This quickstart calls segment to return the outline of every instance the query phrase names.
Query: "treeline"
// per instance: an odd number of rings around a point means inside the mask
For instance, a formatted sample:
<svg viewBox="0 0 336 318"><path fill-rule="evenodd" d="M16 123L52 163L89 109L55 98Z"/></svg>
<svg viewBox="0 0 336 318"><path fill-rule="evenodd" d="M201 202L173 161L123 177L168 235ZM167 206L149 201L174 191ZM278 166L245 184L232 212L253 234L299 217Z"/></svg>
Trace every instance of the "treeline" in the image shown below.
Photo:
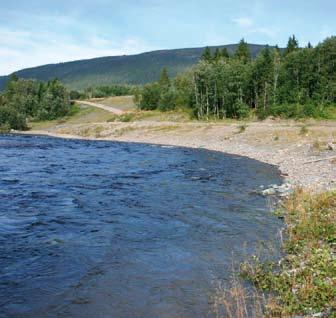
<svg viewBox="0 0 336 318"><path fill-rule="evenodd" d="M69 93L65 87L57 79L46 82L41 82L33 80L19 79L14 74L8 83L4 93L0 97L0 131L7 131L11 129L23 130L27 128L27 120L50 120L67 115L71 109Z"/></svg>
<svg viewBox="0 0 336 318"><path fill-rule="evenodd" d="M135 90L135 86L125 85L119 85L115 84L115 85L104 86L90 87L86 88L84 91L80 91L72 90L70 93L70 97L72 100L85 99L96 98L100 98L114 96L122 96L133 95Z"/></svg>
<svg viewBox="0 0 336 318"><path fill-rule="evenodd" d="M190 107L196 118L241 118L248 117L253 111L261 118L271 115L289 118L309 117L322 118L329 118L331 111L335 113L336 95L336 37L328 38L314 48L310 44L305 48L300 48L296 38L293 36L289 39L287 47L283 50L267 47L261 51L256 58L252 59L246 42L242 39L234 55L230 56L225 49L212 52L209 48L205 49L201 61L194 67L170 81L166 70L163 70L159 82L146 85L137 94L136 98L138 105L141 109L155 109L168 110L177 107Z"/></svg>

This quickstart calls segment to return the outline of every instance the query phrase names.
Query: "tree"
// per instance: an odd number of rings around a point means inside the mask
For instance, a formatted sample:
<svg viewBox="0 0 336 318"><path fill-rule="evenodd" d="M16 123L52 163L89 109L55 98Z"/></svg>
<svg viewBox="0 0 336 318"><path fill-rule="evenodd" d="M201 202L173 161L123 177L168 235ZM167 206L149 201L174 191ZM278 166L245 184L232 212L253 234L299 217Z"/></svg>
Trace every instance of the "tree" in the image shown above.
<svg viewBox="0 0 336 318"><path fill-rule="evenodd" d="M173 110L176 106L176 93L174 89L171 88L166 91L162 92L161 91L160 99L158 105L158 109L162 111L164 111Z"/></svg>
<svg viewBox="0 0 336 318"><path fill-rule="evenodd" d="M160 100L161 91L160 86L158 83L153 83L151 84L146 84L143 88L142 93L142 97L140 103L140 109L145 110L153 110L157 108L159 104Z"/></svg>
<svg viewBox="0 0 336 318"><path fill-rule="evenodd" d="M286 56L291 53L299 49L299 45L298 41L295 36L296 35L292 35L289 39L287 45L287 46L284 52L284 56Z"/></svg>
<svg viewBox="0 0 336 318"><path fill-rule="evenodd" d="M253 65L252 72L253 90L254 94L253 103L256 108L260 105L265 111L267 107L268 108L274 95L274 87L273 83L275 79L274 70L274 56L273 58L274 51L273 53L267 45L266 48L261 51L257 57Z"/></svg>
<svg viewBox="0 0 336 318"><path fill-rule="evenodd" d="M219 49L220 48L216 48L214 55L214 60L218 62L221 58L222 57L221 52Z"/></svg>
<svg viewBox="0 0 336 318"><path fill-rule="evenodd" d="M170 81L167 69L165 68L163 68L161 72L160 78L159 80L159 84L162 89L166 89L169 88L170 84Z"/></svg>
<svg viewBox="0 0 336 318"><path fill-rule="evenodd" d="M2 131L6 132L10 130L11 129L21 130L25 130L27 127L25 117L16 110L8 106L0 106L0 129L1 133Z"/></svg>
<svg viewBox="0 0 336 318"><path fill-rule="evenodd" d="M247 63L249 60L250 62L251 56L250 51L247 43L243 38L239 43L234 56L236 56L234 57L241 60L245 63Z"/></svg>
<svg viewBox="0 0 336 318"><path fill-rule="evenodd" d="M221 52L222 57L226 59L228 59L230 56L228 51L226 47L224 47Z"/></svg>
<svg viewBox="0 0 336 318"><path fill-rule="evenodd" d="M212 57L210 48L207 46L204 51L201 57L202 60L207 61L208 61L208 62L212 60Z"/></svg>

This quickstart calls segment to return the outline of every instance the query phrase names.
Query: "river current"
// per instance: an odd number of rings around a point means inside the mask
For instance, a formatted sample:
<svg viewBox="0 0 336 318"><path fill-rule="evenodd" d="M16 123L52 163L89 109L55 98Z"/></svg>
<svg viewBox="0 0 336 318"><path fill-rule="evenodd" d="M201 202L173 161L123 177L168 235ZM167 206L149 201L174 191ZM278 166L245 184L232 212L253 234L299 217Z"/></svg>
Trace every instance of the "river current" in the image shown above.
<svg viewBox="0 0 336 318"><path fill-rule="evenodd" d="M230 279L232 262L254 252L260 241L274 240L280 224L270 213L266 198L256 194L256 188L282 182L276 167L247 158L204 150L141 144L98 141L70 140L36 136L14 136L0 136L0 317L103 317L211 317L211 296L220 282L226 284Z"/></svg>

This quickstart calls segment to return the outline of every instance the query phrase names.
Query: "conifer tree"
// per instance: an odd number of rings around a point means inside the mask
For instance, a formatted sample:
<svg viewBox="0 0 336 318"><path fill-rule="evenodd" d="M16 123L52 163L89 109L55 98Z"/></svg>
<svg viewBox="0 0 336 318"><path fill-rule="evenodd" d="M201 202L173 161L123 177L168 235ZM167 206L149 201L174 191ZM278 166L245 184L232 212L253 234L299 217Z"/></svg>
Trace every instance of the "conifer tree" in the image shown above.
<svg viewBox="0 0 336 318"><path fill-rule="evenodd" d="M219 48L216 48L214 55L214 59L215 61L219 61L222 56L220 51Z"/></svg>
<svg viewBox="0 0 336 318"><path fill-rule="evenodd" d="M287 46L284 52L284 56L286 56L291 53L295 51L299 48L299 44L297 39L296 39L295 35L292 35L289 39L287 45Z"/></svg>
<svg viewBox="0 0 336 318"><path fill-rule="evenodd" d="M161 88L166 88L170 86L170 81L167 69L165 68L163 68L161 72L160 78L159 80L159 84Z"/></svg>
<svg viewBox="0 0 336 318"><path fill-rule="evenodd" d="M221 54L223 58L229 58L229 56L230 58L229 53L226 47L225 46L222 50Z"/></svg>
<svg viewBox="0 0 336 318"><path fill-rule="evenodd" d="M212 60L212 57L210 48L207 46L204 51L202 55L201 59L205 61L209 61L208 62Z"/></svg>
<svg viewBox="0 0 336 318"><path fill-rule="evenodd" d="M247 43L243 38L239 43L236 51L234 57L246 63L251 59L251 56L249 48Z"/></svg>

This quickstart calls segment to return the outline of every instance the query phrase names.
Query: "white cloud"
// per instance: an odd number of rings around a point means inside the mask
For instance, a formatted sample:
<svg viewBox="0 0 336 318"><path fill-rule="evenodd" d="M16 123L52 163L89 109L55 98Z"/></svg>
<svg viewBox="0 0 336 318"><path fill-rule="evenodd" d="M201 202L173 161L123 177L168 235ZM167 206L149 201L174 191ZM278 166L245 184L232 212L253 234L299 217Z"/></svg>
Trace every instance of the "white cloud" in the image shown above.
<svg viewBox="0 0 336 318"><path fill-rule="evenodd" d="M92 58L103 56L128 55L152 50L152 47L138 38L134 37L130 37L124 40L120 40L114 41L105 37L96 36L92 36L80 42L74 40L70 37L64 37L57 34L45 32L36 33L20 30L0 29L0 56L1 60L0 67L0 75L8 74L23 68L32 67L45 64Z"/></svg>
<svg viewBox="0 0 336 318"><path fill-rule="evenodd" d="M254 33L261 34L265 35L269 37L275 37L276 33L276 31L270 28L261 27L255 27L257 28L252 28L250 31L249 29L249 33Z"/></svg>
<svg viewBox="0 0 336 318"><path fill-rule="evenodd" d="M239 17L241 18L237 18L233 19L233 22L237 24L240 28L243 28L245 33L250 34L260 34L265 35L269 37L274 37L276 33L274 29L273 28L263 27L257 26L251 18L243 17Z"/></svg>
<svg viewBox="0 0 336 318"><path fill-rule="evenodd" d="M244 28L248 28L252 26L253 26L254 23L252 19L245 17L241 17L233 19L233 23L234 22L240 27Z"/></svg>

